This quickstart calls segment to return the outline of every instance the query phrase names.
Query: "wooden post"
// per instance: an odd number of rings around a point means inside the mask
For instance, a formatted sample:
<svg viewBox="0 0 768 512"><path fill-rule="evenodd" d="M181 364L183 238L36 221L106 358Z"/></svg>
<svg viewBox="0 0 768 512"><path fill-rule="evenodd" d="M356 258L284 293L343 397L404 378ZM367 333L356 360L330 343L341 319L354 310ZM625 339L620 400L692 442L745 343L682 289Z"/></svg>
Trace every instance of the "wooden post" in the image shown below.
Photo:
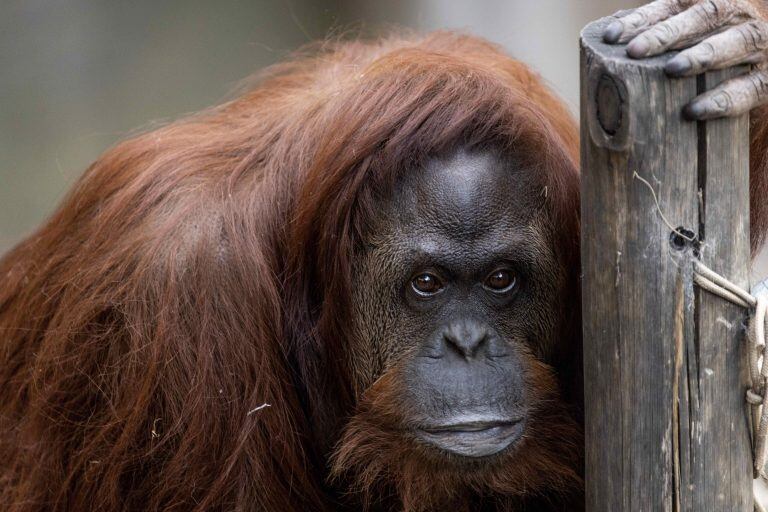
<svg viewBox="0 0 768 512"><path fill-rule="evenodd" d="M668 79L662 68L672 54L640 61L627 58L624 45L604 45L601 34L608 18L588 24L581 34L581 187L586 464L586 503L588 511L708 511L752 511L752 478L748 412L744 399L748 378L743 327L745 311L692 285L692 264L695 258L741 286L748 286L749 244L748 170L748 116L697 123L683 120L682 109L691 99L737 71L729 70L683 79ZM689 242L685 237L693 236L700 242Z"/></svg>

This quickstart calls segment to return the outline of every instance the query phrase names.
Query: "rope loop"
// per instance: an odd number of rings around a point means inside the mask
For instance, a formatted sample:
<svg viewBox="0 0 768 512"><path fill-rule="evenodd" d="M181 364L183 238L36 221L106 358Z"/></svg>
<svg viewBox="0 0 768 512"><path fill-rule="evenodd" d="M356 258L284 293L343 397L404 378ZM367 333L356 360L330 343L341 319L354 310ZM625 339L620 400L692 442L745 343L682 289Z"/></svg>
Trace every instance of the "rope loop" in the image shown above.
<svg viewBox="0 0 768 512"><path fill-rule="evenodd" d="M747 291L718 274L699 261L694 262L694 281L699 287L728 301L751 310L747 335L751 386L746 391L745 400L751 407L753 443L753 462L755 472L763 478L768 478L765 466L768 459L768 407L763 407L768 387L768 364L765 364L766 344L766 323L768 319L768 290L762 290L754 296Z"/></svg>
<svg viewBox="0 0 768 512"><path fill-rule="evenodd" d="M746 390L746 400L749 404L754 405L761 405L763 402L763 396L751 388Z"/></svg>

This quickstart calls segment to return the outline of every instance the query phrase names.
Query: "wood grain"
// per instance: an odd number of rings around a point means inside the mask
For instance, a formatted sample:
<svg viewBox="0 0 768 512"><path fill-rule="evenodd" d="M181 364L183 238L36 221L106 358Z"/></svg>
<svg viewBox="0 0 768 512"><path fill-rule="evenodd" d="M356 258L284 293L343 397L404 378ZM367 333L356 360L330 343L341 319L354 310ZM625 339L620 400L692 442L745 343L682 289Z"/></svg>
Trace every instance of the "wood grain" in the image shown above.
<svg viewBox="0 0 768 512"><path fill-rule="evenodd" d="M601 36L607 18L587 25L581 36L581 191L587 511L752 511L752 473L747 409L743 400L747 382L743 335L744 311L692 286L692 262L695 258L742 286L747 287L749 258L748 153L748 116L697 123L682 119L682 107L696 95L739 70L727 70L698 77L669 79L662 68L672 54L641 60L628 59L622 45L604 45ZM651 185L658 198L658 207L649 187L633 175L634 171ZM683 237L663 221L659 208L675 229L680 228ZM696 241L685 240L692 233Z"/></svg>

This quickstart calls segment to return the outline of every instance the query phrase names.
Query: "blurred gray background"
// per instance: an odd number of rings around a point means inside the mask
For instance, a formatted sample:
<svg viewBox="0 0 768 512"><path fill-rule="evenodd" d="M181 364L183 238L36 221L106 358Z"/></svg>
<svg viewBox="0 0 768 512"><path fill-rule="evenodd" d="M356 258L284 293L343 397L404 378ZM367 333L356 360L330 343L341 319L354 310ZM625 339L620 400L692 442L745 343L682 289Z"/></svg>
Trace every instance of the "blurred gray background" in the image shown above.
<svg viewBox="0 0 768 512"><path fill-rule="evenodd" d="M262 67L279 60L304 43L338 32L379 32L394 24L426 31L438 28L460 28L502 44L511 54L535 67L576 113L578 104L578 32L588 21L643 2L627 0L386 0L168 0L164 1L26 0L3 0L0 21L0 254L31 232L48 215L87 165L109 146L131 134L216 103L234 89L240 80ZM755 272L768 275L768 254Z"/></svg>

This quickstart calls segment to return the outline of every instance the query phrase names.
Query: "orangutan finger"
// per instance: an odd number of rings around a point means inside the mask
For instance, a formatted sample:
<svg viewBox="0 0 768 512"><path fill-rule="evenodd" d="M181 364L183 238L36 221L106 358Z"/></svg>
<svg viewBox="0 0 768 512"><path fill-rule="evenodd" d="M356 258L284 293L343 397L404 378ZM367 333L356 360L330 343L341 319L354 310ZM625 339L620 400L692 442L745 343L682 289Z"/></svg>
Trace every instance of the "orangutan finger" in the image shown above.
<svg viewBox="0 0 768 512"><path fill-rule="evenodd" d="M686 2L673 0L656 0L634 10L610 23L604 30L603 37L604 41L608 43L625 43L652 25L669 17L681 11Z"/></svg>
<svg viewBox="0 0 768 512"><path fill-rule="evenodd" d="M682 52L667 62L665 69L668 74L675 76L685 76L697 74L713 69L721 69L740 63L755 63L762 59L768 46L768 22L762 21L747 22L710 37L693 47Z"/></svg>
<svg viewBox="0 0 768 512"><path fill-rule="evenodd" d="M768 102L768 72L764 70L757 70L726 81L713 89L697 97L684 108L684 114L687 118L697 120L708 119L718 117L732 116L747 112L757 106Z"/></svg>
<svg viewBox="0 0 768 512"><path fill-rule="evenodd" d="M627 54L634 58L641 58L660 54L673 47L687 47L704 36L718 29L725 21L723 10L723 6L718 6L717 0L698 4L666 20L656 24L632 39L627 46Z"/></svg>

